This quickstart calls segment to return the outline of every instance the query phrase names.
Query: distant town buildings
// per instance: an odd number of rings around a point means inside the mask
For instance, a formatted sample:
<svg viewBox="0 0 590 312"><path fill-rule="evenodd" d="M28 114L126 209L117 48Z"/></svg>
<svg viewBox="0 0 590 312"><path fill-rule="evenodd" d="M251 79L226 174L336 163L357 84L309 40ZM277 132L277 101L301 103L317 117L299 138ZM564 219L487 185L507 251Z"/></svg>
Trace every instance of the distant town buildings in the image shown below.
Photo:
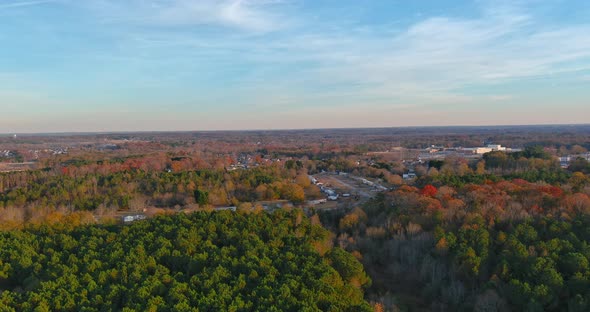
<svg viewBox="0 0 590 312"><path fill-rule="evenodd" d="M502 146L498 144L490 144L485 147L464 148L458 150L468 154L470 153L475 154L483 154L494 151L497 151L512 152L513 150Z"/></svg>
<svg viewBox="0 0 590 312"><path fill-rule="evenodd" d="M228 171L232 171L241 169L245 169L254 168L262 165L266 165L274 163L280 163L282 159L273 158L269 155L259 155L243 154L239 154L236 158L236 162L224 168ZM219 157L223 157L227 155L219 155Z"/></svg>
<svg viewBox="0 0 590 312"><path fill-rule="evenodd" d="M407 172L409 173L404 173L402 177L405 180L409 180L413 179L417 177L415 173L416 172Z"/></svg>
<svg viewBox="0 0 590 312"><path fill-rule="evenodd" d="M584 160L590 161L590 152L587 152L589 153L570 155L564 156L559 158L560 164L562 168L566 168L569 167L570 163L575 160L579 158L586 159Z"/></svg>
<svg viewBox="0 0 590 312"><path fill-rule="evenodd" d="M0 157L10 158L15 156L15 153L13 151L9 150L1 150L0 153Z"/></svg>
<svg viewBox="0 0 590 312"><path fill-rule="evenodd" d="M130 223L135 221L144 220L146 219L146 215L142 214L137 214L135 215L128 215L123 217L122 219L124 223Z"/></svg>
<svg viewBox="0 0 590 312"><path fill-rule="evenodd" d="M460 155L466 157L480 157L484 154L494 151L513 152L521 151L521 149L511 148L505 147L498 144L488 144L487 146L466 148L464 147L457 147L449 148L441 146L433 145L423 150L422 151L419 156L419 160L442 159L450 155Z"/></svg>

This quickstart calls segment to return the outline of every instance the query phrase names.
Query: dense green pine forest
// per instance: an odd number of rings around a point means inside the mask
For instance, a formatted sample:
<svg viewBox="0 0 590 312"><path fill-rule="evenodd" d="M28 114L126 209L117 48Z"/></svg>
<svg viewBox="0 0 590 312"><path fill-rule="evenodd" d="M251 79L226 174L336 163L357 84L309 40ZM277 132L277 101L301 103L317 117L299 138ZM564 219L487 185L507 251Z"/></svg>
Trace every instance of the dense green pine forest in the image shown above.
<svg viewBox="0 0 590 312"><path fill-rule="evenodd" d="M115 225L99 225L57 228L44 226L0 233L0 305L4 311L251 311L371 311L370 305L363 300L363 289L371 283L361 265L353 256L339 248L332 248L330 233L304 215L301 210L279 211L274 213L244 214L226 211L162 216L125 226Z"/></svg>

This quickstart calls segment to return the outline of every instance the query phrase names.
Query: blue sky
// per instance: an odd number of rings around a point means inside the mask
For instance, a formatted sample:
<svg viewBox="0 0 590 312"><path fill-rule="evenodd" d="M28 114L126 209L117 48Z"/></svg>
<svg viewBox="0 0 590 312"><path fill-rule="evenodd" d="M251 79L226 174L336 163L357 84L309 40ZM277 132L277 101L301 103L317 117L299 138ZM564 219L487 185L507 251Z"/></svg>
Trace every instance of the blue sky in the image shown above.
<svg viewBox="0 0 590 312"><path fill-rule="evenodd" d="M262 129L439 125L537 124L554 123L590 123L590 1L529 0L421 1L399 0L227 0L0 0L0 133L84 131L173 130Z"/></svg>

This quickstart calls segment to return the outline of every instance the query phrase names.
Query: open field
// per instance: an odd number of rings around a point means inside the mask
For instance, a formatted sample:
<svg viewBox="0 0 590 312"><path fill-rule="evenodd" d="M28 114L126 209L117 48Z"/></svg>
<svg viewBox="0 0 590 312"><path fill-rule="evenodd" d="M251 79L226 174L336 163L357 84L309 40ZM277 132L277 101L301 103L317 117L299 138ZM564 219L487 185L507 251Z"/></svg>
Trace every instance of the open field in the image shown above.
<svg viewBox="0 0 590 312"><path fill-rule="evenodd" d="M321 182L325 184L324 185L332 188L340 194L340 195L348 193L353 197L357 196L361 199L367 199L373 197L377 191L376 187L363 183L362 180L364 178L357 177L350 175L337 174L329 173L321 173L314 176Z"/></svg>

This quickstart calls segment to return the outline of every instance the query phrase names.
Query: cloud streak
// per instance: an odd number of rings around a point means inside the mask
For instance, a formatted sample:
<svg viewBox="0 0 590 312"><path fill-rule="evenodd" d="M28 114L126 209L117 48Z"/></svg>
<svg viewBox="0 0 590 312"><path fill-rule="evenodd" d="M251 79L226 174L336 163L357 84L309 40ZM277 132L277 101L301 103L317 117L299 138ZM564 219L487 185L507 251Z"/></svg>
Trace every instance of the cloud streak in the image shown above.
<svg viewBox="0 0 590 312"><path fill-rule="evenodd" d="M56 2L58 0L39 0L37 1L14 1L16 2L6 1L9 3L0 3L0 10L2 9L6 9L22 7L32 6L50 3L52 2Z"/></svg>
<svg viewBox="0 0 590 312"><path fill-rule="evenodd" d="M271 9L282 2L255 0L201 0L197 1L189 0L160 0L154 1L132 0L126 1L104 0L89 0L77 4L102 17L105 22L130 23L167 27L210 26L231 28L245 31L260 32L272 31L282 27L283 23L280 16Z"/></svg>

